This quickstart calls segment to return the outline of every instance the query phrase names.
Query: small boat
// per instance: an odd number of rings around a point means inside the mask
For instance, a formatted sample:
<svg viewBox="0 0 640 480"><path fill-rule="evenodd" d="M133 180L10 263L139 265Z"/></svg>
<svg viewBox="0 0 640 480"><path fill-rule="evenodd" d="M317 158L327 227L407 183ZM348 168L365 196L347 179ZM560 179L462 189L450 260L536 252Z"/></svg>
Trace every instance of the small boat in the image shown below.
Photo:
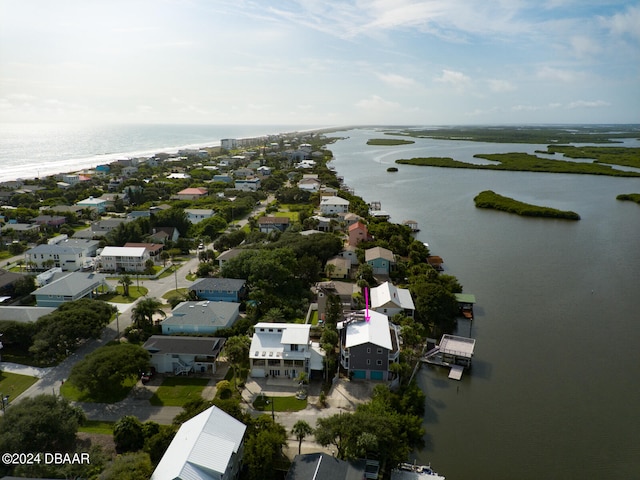
<svg viewBox="0 0 640 480"><path fill-rule="evenodd" d="M445 480L445 477L440 475L432 469L430 464L426 465L419 465L407 463L400 463L391 473L391 480Z"/></svg>

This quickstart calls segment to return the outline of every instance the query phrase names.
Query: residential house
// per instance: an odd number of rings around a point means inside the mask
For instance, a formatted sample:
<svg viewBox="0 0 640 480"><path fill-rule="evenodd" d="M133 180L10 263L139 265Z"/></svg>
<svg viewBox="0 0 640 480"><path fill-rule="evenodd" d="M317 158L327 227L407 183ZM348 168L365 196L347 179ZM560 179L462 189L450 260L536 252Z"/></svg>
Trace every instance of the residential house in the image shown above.
<svg viewBox="0 0 640 480"><path fill-rule="evenodd" d="M349 201L340 197L334 196L336 197L322 197L320 201L320 209L323 215L336 215L342 213L347 213L349 206Z"/></svg>
<svg viewBox="0 0 640 480"><path fill-rule="evenodd" d="M127 242L123 247L142 247L146 249L149 255L149 257L157 261L157 258L161 253L164 249L165 245L161 243Z"/></svg>
<svg viewBox="0 0 640 480"><path fill-rule="evenodd" d="M129 222L132 219L124 218L106 218L108 219L99 220L92 223L90 229L93 235L97 237L106 236L106 235L120 226L120 224Z"/></svg>
<svg viewBox="0 0 640 480"><path fill-rule="evenodd" d="M259 166L256 170L259 175L266 176L270 176L272 172L272 168L265 165L261 165L263 166Z"/></svg>
<svg viewBox="0 0 640 480"><path fill-rule="evenodd" d="M367 319L364 311L350 314L344 322L339 322L338 327L340 335L340 361L342 366L354 379L387 380L391 379L390 365L399 362L399 338L397 328L388 319L386 315L369 310Z"/></svg>
<svg viewBox="0 0 640 480"><path fill-rule="evenodd" d="M213 176L213 181L216 182L232 183L233 179L230 175L226 174L218 174Z"/></svg>
<svg viewBox="0 0 640 480"><path fill-rule="evenodd" d="M415 306L411 294L409 290L397 287L390 282L385 282L377 287L370 289L370 308L373 310L391 317L396 314L401 313L410 317L414 317Z"/></svg>
<svg viewBox="0 0 640 480"><path fill-rule="evenodd" d="M240 279L220 278L203 278L194 282L189 289L195 293L199 299L202 299L216 302L220 301L233 302L241 302L246 292L245 287L245 280Z"/></svg>
<svg viewBox="0 0 640 480"><path fill-rule="evenodd" d="M0 269L0 297L12 296L13 294L15 283L19 280L23 279L25 275L18 273L13 272L6 270Z"/></svg>
<svg viewBox="0 0 640 480"><path fill-rule="evenodd" d="M246 429L246 425L217 407L213 406L183 423L158 464L152 475L150 480L234 480L239 477L244 449L244 437Z"/></svg>
<svg viewBox="0 0 640 480"><path fill-rule="evenodd" d="M357 253L357 248L353 246L348 245L338 254L342 257L349 260L352 266L357 264L359 263Z"/></svg>
<svg viewBox="0 0 640 480"><path fill-rule="evenodd" d="M35 290L32 294L35 298L38 307L52 307L56 308L65 302L78 300L82 298L93 298L98 295L98 289L107 291L111 288L107 284L105 276L97 273L89 272L70 272Z"/></svg>
<svg viewBox="0 0 640 480"><path fill-rule="evenodd" d="M57 309L53 307L21 306L17 306L7 305L0 308L0 321L14 321L20 323L32 323L36 321L41 317L49 314L55 311ZM4 338L4 341L11 342L11 339Z"/></svg>
<svg viewBox="0 0 640 480"><path fill-rule="evenodd" d="M52 245L54 244L62 246L80 248L84 250L84 257L95 257L99 246L100 242L96 240L80 238L69 238L65 235L61 235L51 238L48 243Z"/></svg>
<svg viewBox="0 0 640 480"><path fill-rule="evenodd" d="M289 378L294 379L304 372L307 376L322 374L324 353L318 344L310 342L310 324L272 323L261 323L255 325L249 354L250 360L250 373L252 377L264 377L268 376Z"/></svg>
<svg viewBox="0 0 640 480"><path fill-rule="evenodd" d="M321 181L316 178L304 178L299 181L297 185L299 189L308 191L313 192L319 192L321 185Z"/></svg>
<svg viewBox="0 0 640 480"><path fill-rule="evenodd" d="M187 215L189 221L194 224L198 223L203 220L212 217L216 212L212 209L184 209L184 211Z"/></svg>
<svg viewBox="0 0 640 480"><path fill-rule="evenodd" d="M144 343L143 348L151 354L151 364L158 373L171 373L177 375L195 372L213 374L217 371L217 360L225 342L225 338L209 337L175 336L165 335L153 335Z"/></svg>
<svg viewBox="0 0 640 480"><path fill-rule="evenodd" d="M246 179L254 176L255 171L250 168L238 168L240 169L237 169L233 172L233 176L237 179Z"/></svg>
<svg viewBox="0 0 640 480"><path fill-rule="evenodd" d="M240 179L236 179L234 185L234 189L241 191L250 191L254 192L258 190L261 184L259 177L254 178Z"/></svg>
<svg viewBox="0 0 640 480"><path fill-rule="evenodd" d="M220 268L222 268L225 263L235 257L239 255L246 250L236 248L232 248L221 253L219 255L216 259L218 262Z"/></svg>
<svg viewBox="0 0 640 480"><path fill-rule="evenodd" d="M122 247L108 246L103 249L98 258L98 263L102 271L119 272L143 272L146 268L145 263L150 257L149 253L145 247Z"/></svg>
<svg viewBox="0 0 640 480"><path fill-rule="evenodd" d="M220 329L232 327L239 315L239 310L240 304L233 302L213 302L206 300L201 301L186 301L181 303L174 308L170 316L161 322L162 332L165 335L184 334L194 333L201 334L213 334Z"/></svg>
<svg viewBox="0 0 640 480"><path fill-rule="evenodd" d="M322 232L329 232L331 229L331 218L325 217L319 215L315 215L311 217L314 221L317 221L316 229Z"/></svg>
<svg viewBox="0 0 640 480"><path fill-rule="evenodd" d="M345 214L339 215L342 219L346 226L348 227L355 223L359 221L362 221L362 217L354 213L350 212L349 212Z"/></svg>
<svg viewBox="0 0 640 480"><path fill-rule="evenodd" d="M34 224L12 223L10 219L9 223L5 224L0 231L1 234L8 237L11 237L11 231L19 239L27 239L33 236L37 236L40 230L40 226Z"/></svg>
<svg viewBox="0 0 640 480"><path fill-rule="evenodd" d="M133 220L135 220L139 218L150 218L151 216L151 211L149 210L134 210L127 213L127 218Z"/></svg>
<svg viewBox="0 0 640 480"><path fill-rule="evenodd" d="M172 199L183 200L195 200L206 197L208 193L207 189L200 187L194 188L187 188L180 191L176 194L171 197Z"/></svg>
<svg viewBox="0 0 640 480"><path fill-rule="evenodd" d="M91 196L83 200L76 202L76 205L85 208L89 208L93 209L98 213L105 213L108 203L106 200L99 198L95 198Z"/></svg>
<svg viewBox="0 0 640 480"><path fill-rule="evenodd" d="M290 219L287 217L264 216L259 218L257 222L259 230L264 233L269 233L272 231L277 230L281 232L285 231L289 227L290 223Z"/></svg>
<svg viewBox="0 0 640 480"><path fill-rule="evenodd" d="M75 271L80 269L91 263L90 257L86 248L79 246L71 246L64 243L60 244L42 244L30 249L25 252L25 260L27 265L36 270L46 270L52 267L58 267L65 271Z"/></svg>
<svg viewBox="0 0 640 480"><path fill-rule="evenodd" d="M339 299L342 306L342 311L349 311L353 309L354 305L353 297L354 293L359 292L359 288L354 283L337 281L333 280L328 282L321 282L316 285L315 289L317 293L318 314L318 318L323 321L326 321L326 316L328 300L332 296L337 296Z"/></svg>
<svg viewBox="0 0 640 480"><path fill-rule="evenodd" d="M67 222L66 217L62 216L40 215L30 220L34 223L41 226L47 226L55 228L59 228L59 227Z"/></svg>
<svg viewBox="0 0 640 480"><path fill-rule="evenodd" d="M327 260L326 265L329 266L331 265L333 268L332 274L328 275L331 278L349 278L351 271L351 261L340 256L336 256L331 258ZM330 271L326 267L325 271Z"/></svg>
<svg viewBox="0 0 640 480"><path fill-rule="evenodd" d="M179 238L180 235L178 229L174 227L154 227L152 232L149 236L149 241L153 243L160 243L165 244L168 242L176 242Z"/></svg>
<svg viewBox="0 0 640 480"><path fill-rule="evenodd" d="M364 459L346 460L342 460L333 455L320 452L306 454L296 455L289 469L285 480L360 480L377 479L379 467L378 462L374 461L368 461Z"/></svg>
<svg viewBox="0 0 640 480"><path fill-rule="evenodd" d="M372 237L370 236L366 225L359 221L355 223L351 224L348 228L348 244L355 247L362 241L369 241Z"/></svg>
<svg viewBox="0 0 640 480"><path fill-rule="evenodd" d="M382 247L374 247L369 249L365 250L365 262L372 266L374 274L388 275L396 263L393 252Z"/></svg>

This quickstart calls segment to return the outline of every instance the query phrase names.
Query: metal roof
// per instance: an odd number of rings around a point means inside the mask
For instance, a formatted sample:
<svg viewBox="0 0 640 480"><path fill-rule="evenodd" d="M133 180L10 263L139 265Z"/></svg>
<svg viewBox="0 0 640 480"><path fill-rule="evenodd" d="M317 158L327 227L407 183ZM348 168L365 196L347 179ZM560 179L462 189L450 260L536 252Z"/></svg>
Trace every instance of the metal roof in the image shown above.
<svg viewBox="0 0 640 480"><path fill-rule="evenodd" d="M392 350L392 342L388 318L386 315L369 310L369 321L363 320L355 320L347 324L345 347L348 348L368 343Z"/></svg>

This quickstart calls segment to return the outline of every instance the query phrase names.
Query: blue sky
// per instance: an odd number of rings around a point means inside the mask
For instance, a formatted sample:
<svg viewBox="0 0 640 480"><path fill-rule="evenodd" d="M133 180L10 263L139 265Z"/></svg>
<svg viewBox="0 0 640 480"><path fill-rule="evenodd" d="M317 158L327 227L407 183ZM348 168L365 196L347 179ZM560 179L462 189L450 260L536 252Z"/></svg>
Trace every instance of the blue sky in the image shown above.
<svg viewBox="0 0 640 480"><path fill-rule="evenodd" d="M259 124L349 125L354 124L407 124L640 123L640 2L605 0L301 0L275 1L211 0L0 0L0 121L45 122Z"/></svg>

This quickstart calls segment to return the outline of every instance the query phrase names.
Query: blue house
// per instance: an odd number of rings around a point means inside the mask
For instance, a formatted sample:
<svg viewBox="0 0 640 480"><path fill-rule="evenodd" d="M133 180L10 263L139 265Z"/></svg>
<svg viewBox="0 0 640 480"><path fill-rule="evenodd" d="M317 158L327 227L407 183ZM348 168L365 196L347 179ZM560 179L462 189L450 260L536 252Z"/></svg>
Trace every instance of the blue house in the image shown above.
<svg viewBox="0 0 640 480"><path fill-rule="evenodd" d="M218 278L203 278L193 283L189 290L195 292L198 298L215 302L240 302L244 296L245 292L245 280L240 279Z"/></svg>
<svg viewBox="0 0 640 480"><path fill-rule="evenodd" d="M376 247L365 250L365 260L372 268L374 274L388 275L395 265L395 258L393 252L382 247Z"/></svg>

